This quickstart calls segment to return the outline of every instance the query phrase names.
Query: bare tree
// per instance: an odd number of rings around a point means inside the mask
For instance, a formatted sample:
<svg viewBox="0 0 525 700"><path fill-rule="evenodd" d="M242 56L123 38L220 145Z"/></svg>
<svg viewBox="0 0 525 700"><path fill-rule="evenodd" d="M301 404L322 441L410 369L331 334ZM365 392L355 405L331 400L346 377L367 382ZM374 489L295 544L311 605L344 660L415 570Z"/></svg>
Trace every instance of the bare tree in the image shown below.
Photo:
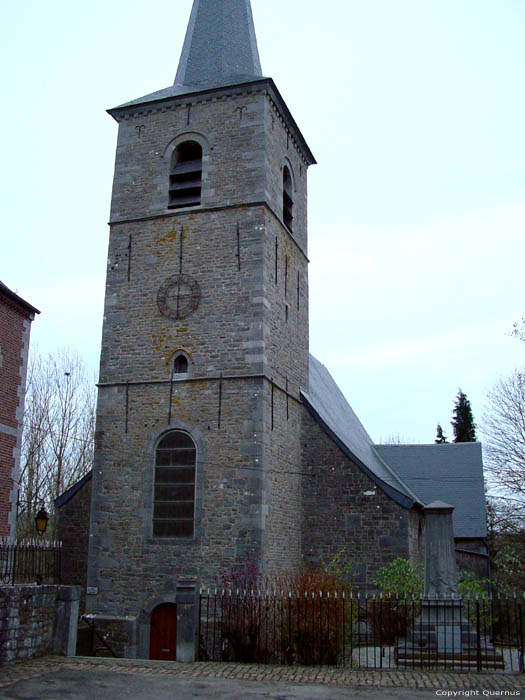
<svg viewBox="0 0 525 700"><path fill-rule="evenodd" d="M415 441L400 435L399 433L391 433L385 438L381 437L379 444L390 445L400 445L411 444L415 442Z"/></svg>
<svg viewBox="0 0 525 700"><path fill-rule="evenodd" d="M511 594L515 591L525 591L525 529L524 504L517 501L508 501L504 499L491 497L487 499L487 516L488 536L487 541L491 557L492 585L494 590L506 594Z"/></svg>
<svg viewBox="0 0 525 700"><path fill-rule="evenodd" d="M525 342L525 316L523 316L520 321L513 324L513 328L511 334L513 336L524 342Z"/></svg>
<svg viewBox="0 0 525 700"><path fill-rule="evenodd" d="M516 371L506 379L501 379L488 396L488 407L483 424L485 436L485 465L492 477L491 481L500 487L498 495L510 504L515 503L525 506L525 372Z"/></svg>
<svg viewBox="0 0 525 700"><path fill-rule="evenodd" d="M17 531L18 537L33 533L32 517L43 504L53 514L53 500L86 474L92 466L95 413L95 383L89 380L81 357L65 349L45 358L37 355L31 360L27 380L19 489L20 504ZM52 518L50 530L51 534L54 520Z"/></svg>

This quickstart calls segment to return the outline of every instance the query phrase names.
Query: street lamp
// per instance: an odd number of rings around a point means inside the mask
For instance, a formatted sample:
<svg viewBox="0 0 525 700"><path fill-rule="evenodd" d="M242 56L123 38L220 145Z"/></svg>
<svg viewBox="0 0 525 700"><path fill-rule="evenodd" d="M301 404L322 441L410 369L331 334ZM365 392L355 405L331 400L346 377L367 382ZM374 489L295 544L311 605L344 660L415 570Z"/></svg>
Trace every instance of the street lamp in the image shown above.
<svg viewBox="0 0 525 700"><path fill-rule="evenodd" d="M38 535L42 535L45 531L49 520L49 516L45 508L43 499L39 499L41 506L34 519L35 521L35 527ZM29 508L30 510L33 505L33 501L23 500L18 497L16 507L16 516L17 522L19 516L20 510L20 506L23 505Z"/></svg>
<svg viewBox="0 0 525 700"><path fill-rule="evenodd" d="M49 516L44 506L38 512L35 517L35 524L38 535L42 535L45 531L49 520Z"/></svg>

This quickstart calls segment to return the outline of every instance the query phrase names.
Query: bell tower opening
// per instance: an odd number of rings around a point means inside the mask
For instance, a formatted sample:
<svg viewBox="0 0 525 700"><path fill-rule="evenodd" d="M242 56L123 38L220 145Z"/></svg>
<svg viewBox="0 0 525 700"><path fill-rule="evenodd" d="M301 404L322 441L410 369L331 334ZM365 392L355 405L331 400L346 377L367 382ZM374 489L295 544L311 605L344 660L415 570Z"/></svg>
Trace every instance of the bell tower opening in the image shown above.
<svg viewBox="0 0 525 700"><path fill-rule="evenodd" d="M201 205L202 169L202 147L195 141L190 140L179 144L173 153L171 163L169 189L169 208L176 208Z"/></svg>

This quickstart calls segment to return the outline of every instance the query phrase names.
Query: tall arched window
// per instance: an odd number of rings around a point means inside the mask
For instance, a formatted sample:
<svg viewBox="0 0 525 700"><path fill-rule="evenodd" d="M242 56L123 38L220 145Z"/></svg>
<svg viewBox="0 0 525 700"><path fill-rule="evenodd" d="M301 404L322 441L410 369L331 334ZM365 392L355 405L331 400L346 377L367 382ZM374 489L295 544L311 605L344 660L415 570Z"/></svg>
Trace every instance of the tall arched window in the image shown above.
<svg viewBox="0 0 525 700"><path fill-rule="evenodd" d="M196 452L195 444L189 435L181 431L171 431L162 438L157 447L155 457L155 474L153 524L153 537L193 537L194 527L195 480Z"/></svg>
<svg viewBox="0 0 525 700"><path fill-rule="evenodd" d="M293 229L293 190L290 172L287 166L284 166L283 171L283 219L286 226L292 231Z"/></svg>
<svg viewBox="0 0 525 700"><path fill-rule="evenodd" d="M202 169L202 148L199 143L190 140L182 143L174 150L171 162L169 188L169 208L176 208L199 205L201 201Z"/></svg>

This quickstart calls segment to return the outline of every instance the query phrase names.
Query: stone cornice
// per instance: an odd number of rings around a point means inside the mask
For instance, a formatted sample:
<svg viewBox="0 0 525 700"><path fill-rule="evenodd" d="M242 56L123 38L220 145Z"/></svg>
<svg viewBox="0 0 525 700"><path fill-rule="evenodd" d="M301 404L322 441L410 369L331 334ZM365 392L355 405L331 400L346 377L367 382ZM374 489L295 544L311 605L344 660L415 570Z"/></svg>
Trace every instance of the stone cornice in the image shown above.
<svg viewBox="0 0 525 700"><path fill-rule="evenodd" d="M292 115L274 82L270 77L262 79L239 84L213 88L191 93L180 94L149 99L138 103L129 103L106 111L119 123L132 118L160 112L165 112L197 103L203 104L221 99L231 99L244 95L264 93L277 111L285 128L289 132L291 140L307 167L317 163Z"/></svg>

